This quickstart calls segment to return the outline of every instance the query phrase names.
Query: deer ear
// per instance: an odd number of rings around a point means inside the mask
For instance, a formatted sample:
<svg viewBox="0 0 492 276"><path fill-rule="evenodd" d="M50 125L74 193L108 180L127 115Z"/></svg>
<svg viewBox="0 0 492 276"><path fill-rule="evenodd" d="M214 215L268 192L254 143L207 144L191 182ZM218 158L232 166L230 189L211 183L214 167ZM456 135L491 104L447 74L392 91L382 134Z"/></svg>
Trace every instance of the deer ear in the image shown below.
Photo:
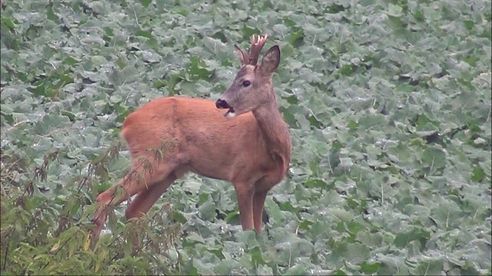
<svg viewBox="0 0 492 276"><path fill-rule="evenodd" d="M248 58L242 49L240 48L236 45L234 45L235 49L235 52L237 56L238 56L240 60L242 65L245 65L247 63L248 59Z"/></svg>
<svg viewBox="0 0 492 276"><path fill-rule="evenodd" d="M263 72L266 73L270 74L274 72L278 66L280 61L280 50L277 44L268 50L263 57L262 62L260 67Z"/></svg>

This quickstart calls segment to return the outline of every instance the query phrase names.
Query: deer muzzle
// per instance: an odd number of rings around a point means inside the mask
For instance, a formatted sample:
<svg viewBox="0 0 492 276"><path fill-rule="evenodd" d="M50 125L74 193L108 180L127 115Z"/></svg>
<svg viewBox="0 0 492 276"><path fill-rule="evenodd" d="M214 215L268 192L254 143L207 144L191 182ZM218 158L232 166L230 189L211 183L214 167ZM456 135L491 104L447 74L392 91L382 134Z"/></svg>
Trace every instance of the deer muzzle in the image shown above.
<svg viewBox="0 0 492 276"><path fill-rule="evenodd" d="M236 114L235 113L234 109L226 101L222 99L218 99L216 102L216 107L219 109L224 109L228 108L228 111L223 115L226 117L235 117Z"/></svg>

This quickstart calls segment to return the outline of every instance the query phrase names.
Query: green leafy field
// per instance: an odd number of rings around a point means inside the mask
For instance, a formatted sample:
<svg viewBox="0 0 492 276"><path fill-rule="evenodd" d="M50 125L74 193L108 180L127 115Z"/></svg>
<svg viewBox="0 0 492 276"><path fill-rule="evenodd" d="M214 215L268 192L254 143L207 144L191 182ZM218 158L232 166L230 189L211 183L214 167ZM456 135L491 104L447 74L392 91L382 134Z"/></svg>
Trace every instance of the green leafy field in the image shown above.
<svg viewBox="0 0 492 276"><path fill-rule="evenodd" d="M218 274L491 274L491 1L366 0L292 1L273 0L261 1L169 1L148 0L132 1L71 1L5 1L1 16L1 274L101 273ZM164 95L185 95L216 100L231 82L240 63L232 51L236 42L245 48L251 34L269 33L268 47L278 43L283 55L274 82L283 114L290 127L294 145L293 158L288 178L270 192L266 204L269 220L262 235L241 231L234 188L228 183L190 175L175 183L145 218L126 223L122 206L111 215L107 231L94 251L88 250L87 238L96 195L124 176L130 157L118 134L125 116L143 103Z"/></svg>

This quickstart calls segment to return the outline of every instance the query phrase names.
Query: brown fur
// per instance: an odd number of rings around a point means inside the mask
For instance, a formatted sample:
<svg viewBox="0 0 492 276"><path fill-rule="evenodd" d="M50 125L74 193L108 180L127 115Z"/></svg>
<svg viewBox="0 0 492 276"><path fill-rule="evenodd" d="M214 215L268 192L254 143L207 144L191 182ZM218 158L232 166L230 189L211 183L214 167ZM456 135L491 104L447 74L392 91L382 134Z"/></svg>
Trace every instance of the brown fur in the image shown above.
<svg viewBox="0 0 492 276"><path fill-rule="evenodd" d="M183 97L167 97L155 99L141 107L127 117L123 125L122 136L127 142L132 158L132 167L129 173L118 183L97 197L98 208L94 217L95 228L93 232L94 241L99 234L106 219L108 207L114 206L136 194L136 198L130 203L126 211L127 218L139 216L146 213L173 181L190 171L209 177L232 182L235 188L239 205L242 228L261 231L262 213L266 193L286 175L290 160L291 142L287 126L279 113L272 85L271 75L276 68L280 59L278 47L270 48L260 65L245 64L231 86L224 94L223 98L239 115L234 118L226 118L223 110L217 109L213 101ZM251 85L246 87L242 84L244 80L250 81Z"/></svg>

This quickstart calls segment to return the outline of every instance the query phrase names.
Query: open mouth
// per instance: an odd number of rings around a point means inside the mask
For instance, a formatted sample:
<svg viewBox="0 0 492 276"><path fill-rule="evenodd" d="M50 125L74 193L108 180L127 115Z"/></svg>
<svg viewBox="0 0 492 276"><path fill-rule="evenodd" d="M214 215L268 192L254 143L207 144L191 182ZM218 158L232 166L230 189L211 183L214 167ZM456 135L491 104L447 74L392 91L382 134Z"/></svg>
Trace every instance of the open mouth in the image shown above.
<svg viewBox="0 0 492 276"><path fill-rule="evenodd" d="M228 110L224 115L225 117L229 117L229 118L237 116L236 115L234 108L227 103L228 102L222 99L218 99L216 102L216 107L221 109L225 109L228 108Z"/></svg>
<svg viewBox="0 0 492 276"><path fill-rule="evenodd" d="M228 111L223 115L226 117L231 118L236 116L236 114L233 108L231 106Z"/></svg>

